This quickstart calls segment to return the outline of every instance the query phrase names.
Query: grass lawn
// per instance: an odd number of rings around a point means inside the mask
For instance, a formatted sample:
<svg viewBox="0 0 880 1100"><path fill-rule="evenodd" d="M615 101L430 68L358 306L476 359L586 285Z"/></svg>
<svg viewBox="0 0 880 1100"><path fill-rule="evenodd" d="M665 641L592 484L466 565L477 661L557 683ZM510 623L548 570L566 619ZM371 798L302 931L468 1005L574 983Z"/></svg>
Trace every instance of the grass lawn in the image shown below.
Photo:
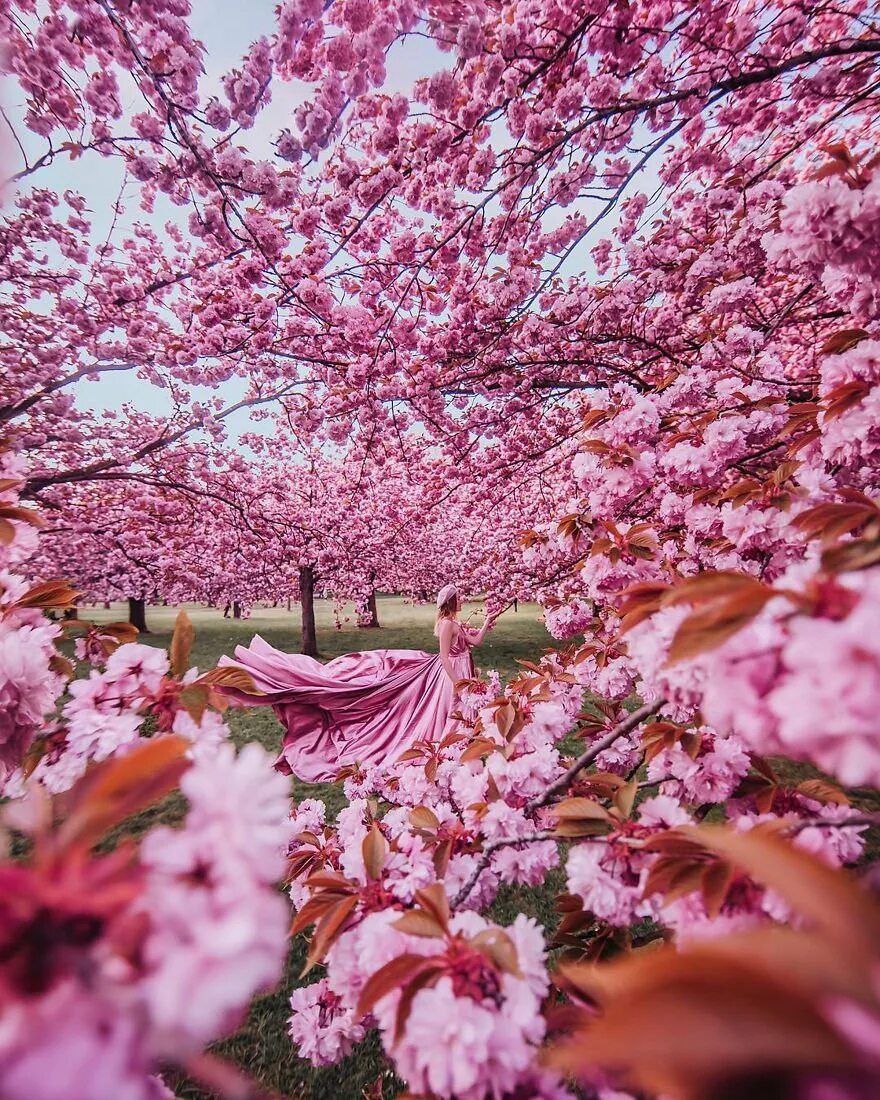
<svg viewBox="0 0 880 1100"><path fill-rule="evenodd" d="M292 1098L315 1100L355 1100L388 1068L374 1035L339 1066L318 1070L298 1057L286 1033L289 994L296 987L305 956L305 940L300 936L292 944L286 972L276 992L255 1000L241 1030L217 1046L217 1052L239 1064L266 1086ZM325 660L353 650L377 648L435 649L433 605L415 606L394 596L377 600L381 629L359 629L352 618L336 630L332 603L319 601L316 607L319 651ZM283 609L256 608L247 620L224 619L221 610L195 606L185 606L196 632L191 661L203 671L215 666L221 654L232 655L236 645L247 644L256 632L279 649L299 651L301 618L297 607L290 613ZM519 610L506 612L474 657L481 670L497 669L504 681L517 671L517 659L533 659L553 643L539 619L537 606L520 604ZM548 925L556 922L552 899L563 886L557 873L544 889L505 888L496 900L492 916L506 925L521 911ZM229 711L227 715L235 743L258 740L274 754L280 749L281 727L268 707ZM150 607L146 618L151 633L138 640L168 649L178 608ZM176 794L124 826L127 833L144 831L158 821L173 822L184 812L183 798ZM291 781L295 798L316 797L324 799L333 815L346 802L340 786L329 784L307 784ZM80 608L81 618L99 623L127 618L127 606L114 603L109 610L100 605ZM187 1080L168 1080L180 1097L200 1100L207 1095ZM384 1096L391 1098L403 1089L390 1075L384 1082ZM478 605L465 605L462 618L478 610ZM304 979L310 983L321 975L318 969Z"/></svg>
<svg viewBox="0 0 880 1100"><path fill-rule="evenodd" d="M318 1070L298 1058L285 1030L290 992L296 987L305 956L305 939L299 936L291 945L286 972L275 992L255 1000L240 1031L216 1046L217 1052L242 1066L263 1085L295 1100L356 1100L383 1075L381 1096L390 1099L403 1090L390 1074L374 1035L339 1066ZM336 630L332 604L322 602L317 605L318 643L322 656L327 659L356 649L387 648L435 649L433 633L434 609L391 597L378 599L381 629L358 629L352 617ZM196 629L192 660L203 672L257 633L279 649L299 651L299 610L256 609L248 620L223 619L221 610L189 605L186 609ZM553 643L542 626L535 605L521 605L518 612L507 611L474 658L484 671L495 668L505 680L517 671L517 659L533 659ZM489 915L499 923L507 926L521 912L534 917L548 929L556 926L553 897L565 887L561 871L553 871L542 888L503 887ZM228 719L236 744L257 740L275 754L280 747L281 729L269 707L228 711ZM159 805L123 825L127 834L142 832L157 821L174 822L184 811L184 801L175 793ZM169 645L177 608L149 608L147 618L151 633L140 640L166 649ZM331 784L304 784L292 779L292 792L296 798L322 797L332 817L345 802L341 787ZM791 784L819 774L810 766L776 758L772 761L782 781ZM119 603L109 608L83 607L82 618L102 622L125 619L128 610ZM880 811L880 793L866 789L851 792L855 807L874 812ZM191 1100L202 1100L207 1095L187 1079L168 1079L178 1096ZM867 859L880 859L880 830L872 829L868 838ZM306 980L315 981L322 971L315 969ZM475 605L464 608L464 617L477 609ZM370 1090L371 1100L378 1100L379 1093Z"/></svg>

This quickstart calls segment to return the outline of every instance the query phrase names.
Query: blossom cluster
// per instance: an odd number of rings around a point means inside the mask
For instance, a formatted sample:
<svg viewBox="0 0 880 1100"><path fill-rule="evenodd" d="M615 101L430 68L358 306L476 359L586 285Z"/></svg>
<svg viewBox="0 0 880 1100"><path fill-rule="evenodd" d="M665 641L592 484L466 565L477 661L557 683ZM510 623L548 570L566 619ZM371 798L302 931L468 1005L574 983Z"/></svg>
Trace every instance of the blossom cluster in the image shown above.
<svg viewBox="0 0 880 1100"><path fill-rule="evenodd" d="M199 756L179 780L190 807L180 828L159 827L146 835L136 856L125 848L104 856L90 855L77 836L51 833L51 810L38 783L3 809L2 827L29 834L35 846L33 858L23 863L5 862L0 870L4 885L0 914L0 938L4 943L0 996L6 1024L0 1044L0 1082L9 1097L158 1097L168 1094L154 1074L162 1065L183 1065L213 1040L234 1028L253 994L276 983L286 951L287 912L273 885L282 870L285 821L288 808L286 782L272 773L268 754L252 744L237 756L228 743L214 757ZM140 775L145 786L156 780L146 763Z"/></svg>
<svg viewBox="0 0 880 1100"><path fill-rule="evenodd" d="M294 807L288 876L297 932L315 924L309 959L326 963L326 977L293 993L289 1031L301 1056L325 1066L349 1054L370 1028L377 1028L394 1070L413 1088L446 1098L521 1095L566 1096L565 1082L548 1069L536 1079L536 1052L546 1033L546 934L522 916L505 929L483 915L504 886L545 884L550 871L561 866L566 879L565 922L587 936L630 934L647 925L689 942L794 919L792 910L777 893L744 874L730 874L719 898L710 895L697 874L689 890L670 889L670 863L692 848L697 869L708 863L693 826L713 806L738 833L777 827L789 832L795 845L833 868L859 860L865 833L839 788L806 785L798 790L760 772L764 765L740 734L660 718L640 729L623 708L607 703L593 717L584 713L583 666L596 657L585 647L545 658L495 694L484 680L461 685L454 721L441 743L418 743L386 766L348 767L342 780L349 802L330 824L323 803L311 798ZM579 769L561 747L580 726L585 752ZM601 1095L612 1096L609 1079L600 1074L590 1078Z"/></svg>
<svg viewBox="0 0 880 1100"><path fill-rule="evenodd" d="M501 889L566 876L559 945L589 955L628 948L648 921L686 940L748 927L752 945L771 921L795 924L817 890L786 896L784 884L807 878L841 903L834 922L812 906L811 947L774 929L812 981L768 983L814 1030L786 1049L814 1052L824 1036L845 1079L793 1082L799 1096L877 1080L876 918L830 869L858 858L863 838L842 790L817 776L791 788L764 756L784 751L851 783L876 783L878 484L877 40L867 0L551 3L284 0L227 72L213 67L184 0L128 4L23 0L12 5L0 65L21 90L4 153L15 165L4 229L0 414L34 462L0 478L0 556L14 566L34 550L34 521L8 484L21 478L60 520L35 553L34 581L72 564L90 595L249 603L305 595L315 584L362 602L379 585L422 596L446 569L463 567L475 592L542 599L549 630L575 647L526 669L513 685L469 685L445 740L344 779L350 804L332 824L316 805L296 808L289 851L290 892L301 930L315 924L310 963L327 959L328 978L294 997L291 1035L321 1065L346 1053L375 1024L390 1059L415 1088L441 1095L562 1095L559 1075L532 1068L547 1025L539 932L522 921L502 930L484 914ZM133 922L125 890L106 900L99 937L68 921L47 990L13 926L10 979L50 1065L73 1060L53 997L69 997L62 1023L92 1029L77 1046L114 1095L150 1095L150 1067L213 1037L268 973L266 885L275 857L245 869L236 826L189 777L193 817L173 840L163 831L144 842L135 894L162 884ZM198 747L223 737L206 679L135 644L81 636L78 656L96 665L70 688L55 615L71 609L72 590L0 575L0 758L7 795L80 789L164 737L186 736L193 778L212 761ZM582 976L588 1018L574 1066L596 1092L656 1030L614 1036L614 994ZM640 1092L727 1095L716 1065L685 1073L674 1055L626 1077ZM731 998L722 982L716 1001L686 1002L690 1067L704 1050L690 1030L708 1018L718 1035L769 1034L764 1023L724 1015L764 997ZM131 405L96 412L83 388L114 371L173 397L168 417ZM642 1020L664 1018L687 958L657 952L659 1014L644 992ZM180 960L190 906L226 956ZM23 1032L4 1030L15 1088L35 1095ZM196 985L221 973L223 989L184 1007L165 952ZM733 945L696 955L690 978L730 973ZM103 228L104 201L74 189L116 171L120 194ZM245 815L250 830L288 840L271 786L269 819ZM248 409L254 423L241 448L223 448L232 417ZM433 70L411 80L406 51L428 39ZM214 753L221 788L233 761L223 744ZM262 773L251 750L235 760L242 776ZM137 1067L133 1087L120 1088L116 1066ZM424 1026L442 1006L448 1031ZM267 128L270 101L288 115ZM113 999L130 976L136 996Z"/></svg>
<svg viewBox="0 0 880 1100"><path fill-rule="evenodd" d="M75 669L56 648L62 628L48 618L47 609L66 607L72 594L63 583L30 584L18 574L34 544L35 515L8 502L2 518L10 535L0 546L4 596L0 605L0 725L6 800L0 814L5 853L0 861L0 1009L0 1091L7 1097L153 1100L170 1095L156 1072L167 1066L184 1067L210 1043L236 1028L253 995L277 982L287 952L288 907L275 885L283 875L290 825L288 782L272 769L269 754L253 743L236 753L220 715L207 708L211 687L193 670L177 676L186 651L185 624L179 624L171 659L154 647L128 643L85 646L101 667L67 684ZM180 826L161 825L99 854L92 847L106 833L178 786L187 804ZM7 452L1 458L10 483L22 469ZM14 859L13 837L28 838L27 855ZM51 801L55 791L65 791L63 804Z"/></svg>

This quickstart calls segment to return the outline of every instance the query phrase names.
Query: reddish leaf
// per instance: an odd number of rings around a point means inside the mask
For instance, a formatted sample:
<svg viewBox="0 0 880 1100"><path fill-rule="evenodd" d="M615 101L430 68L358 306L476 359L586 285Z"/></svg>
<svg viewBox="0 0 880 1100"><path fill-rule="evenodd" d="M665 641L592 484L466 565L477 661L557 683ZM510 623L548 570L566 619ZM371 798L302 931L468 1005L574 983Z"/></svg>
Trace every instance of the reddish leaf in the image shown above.
<svg viewBox="0 0 880 1100"><path fill-rule="evenodd" d="M554 830L554 837L570 839L600 836L611 830L610 818L608 821L592 820L580 820L560 821Z"/></svg>
<svg viewBox="0 0 880 1100"><path fill-rule="evenodd" d="M49 659L49 668L54 672L69 680L73 679L75 672L74 664L68 659L56 653Z"/></svg>
<svg viewBox="0 0 880 1100"><path fill-rule="evenodd" d="M422 937L435 938L444 936L444 929L438 921L431 915L423 910L413 909L393 923L393 927L404 933Z"/></svg>
<svg viewBox="0 0 880 1100"><path fill-rule="evenodd" d="M382 997L414 979L420 973L427 968L438 966L434 957L406 953L389 961L368 979L361 992L355 1014L359 1018L367 1014Z"/></svg>
<svg viewBox="0 0 880 1100"><path fill-rule="evenodd" d="M194 634L193 626L186 612L181 610L177 617L170 647L170 654L171 674L176 679L181 679L189 667L189 660Z"/></svg>
<svg viewBox="0 0 880 1100"><path fill-rule="evenodd" d="M617 790L613 797L614 805L625 818L630 817L638 789L638 782L635 777Z"/></svg>
<svg viewBox="0 0 880 1100"><path fill-rule="evenodd" d="M842 805L850 805L850 800L842 790L832 783L819 779L809 779L799 783L796 789L802 794L811 799L821 802Z"/></svg>
<svg viewBox="0 0 880 1100"><path fill-rule="evenodd" d="M409 815L410 824L415 828L431 831L436 831L440 825L440 821L436 816L429 808L420 805L414 808Z"/></svg>
<svg viewBox="0 0 880 1100"><path fill-rule="evenodd" d="M819 1003L812 1003L792 981L766 967L761 960L752 961L746 950L731 956L710 947L680 952L666 948L638 953L607 964L565 968L566 978L601 1006L599 1014L591 1014L584 1026L553 1049L548 1060L557 1068L575 1074L584 1069L606 1068L622 1074L629 1090L682 1098L760 1095L756 1092L732 1092L725 1083L747 1077L749 1070L856 1066L856 1057L848 1043L836 1035Z"/></svg>
<svg viewBox="0 0 880 1100"><path fill-rule="evenodd" d="M178 697L180 702L196 723L200 723L209 700L209 692L208 688L197 683L193 683L186 686L180 693Z"/></svg>
<svg viewBox="0 0 880 1100"><path fill-rule="evenodd" d="M396 760L397 763L405 762L422 759L424 755L423 749L420 747L415 747L407 750L399 756Z"/></svg>
<svg viewBox="0 0 880 1100"><path fill-rule="evenodd" d="M669 589L668 585L655 582L644 582L632 585L622 591L618 607L618 612L621 617L621 623L620 634L623 635L658 610L662 599Z"/></svg>
<svg viewBox="0 0 880 1100"><path fill-rule="evenodd" d="M828 549L823 552L821 560L822 568L829 572L840 572L855 571L868 568L880 562L880 538L854 540Z"/></svg>
<svg viewBox="0 0 880 1100"><path fill-rule="evenodd" d="M307 879L305 885L312 889L328 889L344 893L357 892L356 884L347 879L341 872L331 870L318 872Z"/></svg>
<svg viewBox="0 0 880 1100"><path fill-rule="evenodd" d="M711 572L707 571L681 581L665 593L661 600L661 605L665 607L688 602L697 606L705 603L737 597L742 594L758 591L770 591L762 583L750 575L727 571Z"/></svg>
<svg viewBox="0 0 880 1100"><path fill-rule="evenodd" d="M859 328L841 330L833 334L826 339L821 348L822 354L840 354L852 348L869 336L869 332Z"/></svg>
<svg viewBox="0 0 880 1100"><path fill-rule="evenodd" d="M0 504L0 518L9 523L13 521L21 522L34 527L41 527L45 526L45 520L36 512L24 507L13 505Z"/></svg>
<svg viewBox="0 0 880 1100"><path fill-rule="evenodd" d="M853 381L834 388L824 398L825 412L824 422L827 424L837 419L858 405L869 393L871 388L869 384L861 381Z"/></svg>
<svg viewBox="0 0 880 1100"><path fill-rule="evenodd" d="M500 929L489 929L477 934L470 943L491 961L497 969L517 977L523 977L519 965L515 945L508 935Z"/></svg>
<svg viewBox="0 0 880 1100"><path fill-rule="evenodd" d="M22 597L16 601L16 606L28 608L37 608L43 610L65 610L73 608L78 594L66 581L51 581L31 587Z"/></svg>
<svg viewBox="0 0 880 1100"><path fill-rule="evenodd" d="M873 503L847 502L849 503L827 503L805 510L792 520L792 526L803 533L809 539L821 538L827 542L831 542L843 535L852 533L880 515L877 508Z"/></svg>
<svg viewBox="0 0 880 1100"><path fill-rule="evenodd" d="M609 819L608 811L594 800L578 797L563 800L551 807L550 812L557 818L561 820L572 821L590 820L605 821Z"/></svg>
<svg viewBox="0 0 880 1100"><path fill-rule="evenodd" d="M442 884L435 883L416 892L415 899L420 906L440 925L444 932L448 932L450 911L448 898Z"/></svg>
<svg viewBox="0 0 880 1100"><path fill-rule="evenodd" d="M728 862L719 860L708 865L704 870L701 884L703 899L706 910L710 917L714 919L719 915L734 877L733 867Z"/></svg>
<svg viewBox="0 0 880 1100"><path fill-rule="evenodd" d="M103 624L94 628L102 635L108 635L114 638L121 644L135 642L139 634L137 627L127 622L111 622L113 623Z"/></svg>
<svg viewBox="0 0 880 1100"><path fill-rule="evenodd" d="M716 648L722 644L755 618L775 593L769 588L755 581L753 587L743 587L737 594L710 604L693 612L679 624L671 643L666 664L673 664Z"/></svg>
<svg viewBox="0 0 880 1100"><path fill-rule="evenodd" d="M465 749L460 758L461 763L481 758L489 753L500 751L500 747L490 738L478 737Z"/></svg>
<svg viewBox="0 0 880 1100"><path fill-rule="evenodd" d="M315 924L346 895L327 891L318 894L307 901L298 911L290 929L290 936L297 935L310 926ZM347 896L355 896L351 894Z"/></svg>
<svg viewBox="0 0 880 1100"><path fill-rule="evenodd" d="M90 846L109 829L123 820L157 801L176 787L182 774L189 765L184 755L191 743L186 739L168 735L150 739L140 744L124 756L110 759L92 767L65 799L67 815L59 831L61 845L76 843Z"/></svg>
<svg viewBox="0 0 880 1100"><path fill-rule="evenodd" d="M734 798L754 798L759 812L763 814L771 812L779 789L778 782L763 775L747 775L742 779L734 792Z"/></svg>
<svg viewBox="0 0 880 1100"><path fill-rule="evenodd" d="M368 877L372 880L380 879L384 864L387 847L387 843L376 822L372 827L362 842L362 851L365 867Z"/></svg>
<svg viewBox="0 0 880 1100"><path fill-rule="evenodd" d="M790 905L833 939L841 951L863 951L867 956L876 953L880 937L880 906L855 882L790 842L759 827L742 834L720 826L704 826L698 829L687 828L681 831L699 838L700 842L741 867L753 878L772 888L786 899Z"/></svg>
<svg viewBox="0 0 880 1100"><path fill-rule="evenodd" d="M309 972L324 956L345 925L358 903L358 897L353 895L340 899L317 924L311 942L305 965L300 977Z"/></svg>
<svg viewBox="0 0 880 1100"><path fill-rule="evenodd" d="M512 727L517 712L513 703L508 700L496 708L495 713L494 720L501 734L506 738Z"/></svg>
<svg viewBox="0 0 880 1100"><path fill-rule="evenodd" d="M215 668L199 676L195 683L200 684L205 684L215 687L224 687L246 694L258 696L265 694L262 690L258 689L251 675L244 670L230 666Z"/></svg>
<svg viewBox="0 0 880 1100"><path fill-rule="evenodd" d="M399 1040L402 1035L411 1011L414 999L418 992L436 982L443 972L442 965L435 964L423 968L407 983L402 992L397 1008L395 1020L395 1042ZM414 1096L412 1100L418 1100Z"/></svg>
<svg viewBox="0 0 880 1100"><path fill-rule="evenodd" d="M452 843L451 839L445 839L436 846L433 857L433 864L436 877L441 880L445 878L452 852Z"/></svg>

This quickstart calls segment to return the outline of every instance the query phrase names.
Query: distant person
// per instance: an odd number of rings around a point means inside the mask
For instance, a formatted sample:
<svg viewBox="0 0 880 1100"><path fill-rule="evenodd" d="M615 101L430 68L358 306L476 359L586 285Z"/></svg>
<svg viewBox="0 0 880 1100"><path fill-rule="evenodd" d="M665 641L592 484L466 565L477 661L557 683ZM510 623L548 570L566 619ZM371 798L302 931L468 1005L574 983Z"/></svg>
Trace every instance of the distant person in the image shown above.
<svg viewBox="0 0 880 1100"><path fill-rule="evenodd" d="M456 682L473 677L472 648L481 644L499 613L489 613L480 629L469 628L458 620L461 604L457 588L449 583L438 593L435 629L439 652L382 649L346 654L323 665L308 655L279 652L257 634L248 647L237 646L234 659L222 657L219 665L244 668L251 675L262 695L254 696L229 688L220 688L236 705L271 705L286 729L282 750L275 765L278 770L309 782L332 780L340 769L353 763L376 764L390 762L416 740L437 741L443 736L454 704Z"/></svg>

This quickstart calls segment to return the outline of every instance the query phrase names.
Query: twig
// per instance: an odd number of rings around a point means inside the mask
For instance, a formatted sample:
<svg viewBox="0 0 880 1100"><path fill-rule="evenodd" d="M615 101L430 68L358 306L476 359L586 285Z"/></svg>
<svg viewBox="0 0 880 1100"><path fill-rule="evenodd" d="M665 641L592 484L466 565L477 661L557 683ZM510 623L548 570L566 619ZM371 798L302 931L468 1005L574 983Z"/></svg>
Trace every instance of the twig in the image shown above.
<svg viewBox="0 0 880 1100"><path fill-rule="evenodd" d="M860 814L838 820L819 818L807 819L792 824L788 830L789 835L794 836L809 828L820 828L831 829L857 827L880 827L880 814Z"/></svg>
<svg viewBox="0 0 880 1100"><path fill-rule="evenodd" d="M534 842L558 839L553 831L543 830L525 836L513 838L502 838L489 842L484 848L480 859L468 879L463 885L451 903L453 909L461 905L470 893L481 875L488 865L494 852L499 849L504 847Z"/></svg>
<svg viewBox="0 0 880 1100"><path fill-rule="evenodd" d="M530 816L538 809L550 802L554 796L567 788L578 773L593 762L601 753L619 738L629 733L643 721L660 710L666 703L666 699L661 699L651 704L647 704L637 709L584 752L561 777L550 784L543 794L530 801L525 808L525 813Z"/></svg>

